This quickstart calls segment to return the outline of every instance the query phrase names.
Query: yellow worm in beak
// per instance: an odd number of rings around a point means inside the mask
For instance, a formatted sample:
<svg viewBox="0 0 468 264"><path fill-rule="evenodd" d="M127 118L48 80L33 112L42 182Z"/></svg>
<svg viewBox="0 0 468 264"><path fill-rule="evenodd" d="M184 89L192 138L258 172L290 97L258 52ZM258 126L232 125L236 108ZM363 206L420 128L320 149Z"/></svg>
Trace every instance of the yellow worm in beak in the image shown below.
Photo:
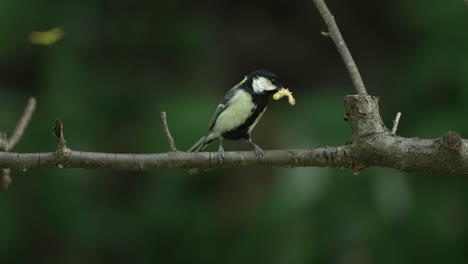
<svg viewBox="0 0 468 264"><path fill-rule="evenodd" d="M296 102L294 97L292 96L292 92L288 91L290 90L288 89L283 88L277 92L273 95L273 99L276 100L278 100L283 97L286 96L288 97L288 101L290 105L295 105Z"/></svg>

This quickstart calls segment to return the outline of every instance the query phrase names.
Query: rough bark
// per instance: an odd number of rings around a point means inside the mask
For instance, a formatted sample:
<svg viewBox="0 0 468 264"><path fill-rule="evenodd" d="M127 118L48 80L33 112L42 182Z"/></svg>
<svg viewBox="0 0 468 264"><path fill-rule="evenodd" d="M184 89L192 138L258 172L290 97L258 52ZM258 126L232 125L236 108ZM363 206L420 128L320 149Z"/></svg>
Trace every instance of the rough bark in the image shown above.
<svg viewBox="0 0 468 264"><path fill-rule="evenodd" d="M405 138L394 134L385 126L379 113L378 98L373 96L365 95L350 95L345 97L345 105L347 112L347 119L351 128L351 139L343 146L312 149L282 150L266 150L264 158L257 158L252 151L236 152L226 152L224 163L219 163L216 153L203 152L199 153L174 152L151 154L125 154L85 152L70 150L65 146L61 122L54 130L58 144L58 152L46 153L34 153L26 154L6 152L0 153L0 167L21 170L52 168L76 168L99 169L131 170L181 169L198 168L205 169L247 167L334 167L349 168L357 172L369 166L380 166L398 169L399 171L463 175L468 175L468 160L467 145L468 141L463 139L456 132L447 132L442 138L436 139Z"/></svg>

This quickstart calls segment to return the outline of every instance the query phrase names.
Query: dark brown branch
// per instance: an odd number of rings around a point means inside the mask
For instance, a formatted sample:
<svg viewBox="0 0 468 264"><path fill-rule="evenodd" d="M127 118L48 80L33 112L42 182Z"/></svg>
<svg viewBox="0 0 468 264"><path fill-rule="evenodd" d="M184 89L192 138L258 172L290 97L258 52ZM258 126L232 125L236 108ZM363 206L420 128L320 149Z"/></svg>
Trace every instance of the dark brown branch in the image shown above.
<svg viewBox="0 0 468 264"><path fill-rule="evenodd" d="M342 36L333 16L324 1L325 0L313 0L329 30L329 35L333 40L340 54L349 73L357 93L360 94L367 94L364 84L358 69L354 60Z"/></svg>
<svg viewBox="0 0 468 264"><path fill-rule="evenodd" d="M168 143L170 147L170 151L174 152L178 151L175 145L174 140L171 134L167 124L167 117L166 112L161 112L161 118L164 132L166 136Z"/></svg>
<svg viewBox="0 0 468 264"><path fill-rule="evenodd" d="M11 137L9 138L6 151L12 150L21 139L21 138L25 131L31 119L36 107L36 100L34 97L30 97L28 101L27 105L24 111L23 115L19 121Z"/></svg>

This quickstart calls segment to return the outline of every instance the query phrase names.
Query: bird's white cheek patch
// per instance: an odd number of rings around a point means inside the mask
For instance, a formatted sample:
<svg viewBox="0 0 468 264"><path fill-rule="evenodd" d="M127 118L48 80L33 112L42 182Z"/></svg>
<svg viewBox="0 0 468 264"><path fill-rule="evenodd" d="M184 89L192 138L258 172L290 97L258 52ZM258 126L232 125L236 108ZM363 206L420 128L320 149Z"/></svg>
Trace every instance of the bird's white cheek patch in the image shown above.
<svg viewBox="0 0 468 264"><path fill-rule="evenodd" d="M253 79L253 81L252 86L254 91L258 93L260 93L266 91L271 91L276 89L276 86L271 83L267 78L263 77L257 77Z"/></svg>

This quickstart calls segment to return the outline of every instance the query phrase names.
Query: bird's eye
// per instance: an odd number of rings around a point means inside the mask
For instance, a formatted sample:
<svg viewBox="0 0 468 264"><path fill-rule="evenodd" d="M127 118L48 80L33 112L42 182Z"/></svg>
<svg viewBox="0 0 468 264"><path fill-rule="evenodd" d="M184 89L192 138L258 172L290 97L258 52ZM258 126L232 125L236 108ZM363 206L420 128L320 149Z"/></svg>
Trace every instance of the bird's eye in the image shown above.
<svg viewBox="0 0 468 264"><path fill-rule="evenodd" d="M277 85L279 82L279 80L275 78L273 78L272 80L271 78L271 83L275 85Z"/></svg>

